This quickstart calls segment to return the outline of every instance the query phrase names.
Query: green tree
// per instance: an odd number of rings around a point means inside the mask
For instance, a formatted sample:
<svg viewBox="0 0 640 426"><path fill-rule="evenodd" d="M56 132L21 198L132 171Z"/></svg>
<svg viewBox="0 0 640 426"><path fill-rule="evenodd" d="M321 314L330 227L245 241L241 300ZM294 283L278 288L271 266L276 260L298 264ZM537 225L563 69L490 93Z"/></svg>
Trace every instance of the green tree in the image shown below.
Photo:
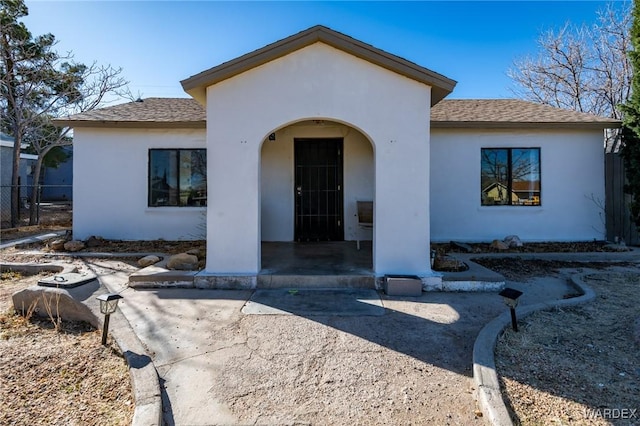
<svg viewBox="0 0 640 426"><path fill-rule="evenodd" d="M633 19L630 32L632 49L628 53L633 69L633 76L631 82L631 97L620 108L624 115L622 132L623 142L622 154L624 161L626 172L627 184L625 188L626 192L632 195L632 200L629 206L632 220L640 229L640 11L638 7L638 2L634 2L632 14Z"/></svg>
<svg viewBox="0 0 640 426"><path fill-rule="evenodd" d="M55 38L51 33L34 37L20 19L28 15L28 9L22 0L0 0L0 124L14 139L11 202L11 224L16 227L19 216L19 161L21 144L27 143L38 158L34 173L34 186L32 193L29 224L36 224L40 173L44 159L53 148L71 144L70 129L59 129L51 124L51 119L90 110L100 106L107 95L121 96L125 94L127 82L121 75L122 70L110 66L87 65L75 62L71 54L61 55L54 50Z"/></svg>

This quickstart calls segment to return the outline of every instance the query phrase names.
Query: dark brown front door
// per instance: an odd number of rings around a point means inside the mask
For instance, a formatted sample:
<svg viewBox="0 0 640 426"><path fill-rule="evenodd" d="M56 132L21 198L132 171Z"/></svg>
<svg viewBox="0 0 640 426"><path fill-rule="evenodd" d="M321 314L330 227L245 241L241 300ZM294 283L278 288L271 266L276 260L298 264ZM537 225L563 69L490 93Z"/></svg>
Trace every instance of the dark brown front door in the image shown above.
<svg viewBox="0 0 640 426"><path fill-rule="evenodd" d="M295 241L340 241L344 240L343 201L343 167L342 154L343 142L342 138L335 139L295 139Z"/></svg>

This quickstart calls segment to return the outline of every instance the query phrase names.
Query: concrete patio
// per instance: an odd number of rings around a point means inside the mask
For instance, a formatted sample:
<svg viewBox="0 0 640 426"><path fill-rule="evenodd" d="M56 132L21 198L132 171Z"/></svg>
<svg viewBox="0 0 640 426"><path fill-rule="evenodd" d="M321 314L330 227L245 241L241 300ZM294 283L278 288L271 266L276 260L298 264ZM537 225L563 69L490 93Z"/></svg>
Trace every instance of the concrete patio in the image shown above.
<svg viewBox="0 0 640 426"><path fill-rule="evenodd" d="M261 246L262 252L262 268L256 279L255 288L357 288L382 289L383 277L375 277L372 266L372 245L370 241L362 241L360 251L352 240L342 242L318 242L308 243L286 242L263 242ZM504 287L504 277L473 262L470 258L466 257L464 261L469 268L460 272L436 272L435 280L437 284L431 286L429 290L458 291L493 291ZM165 268L166 260L136 272L130 276L130 286L137 288L164 288L171 287L194 288L215 288L208 282L206 273L193 271L171 271Z"/></svg>

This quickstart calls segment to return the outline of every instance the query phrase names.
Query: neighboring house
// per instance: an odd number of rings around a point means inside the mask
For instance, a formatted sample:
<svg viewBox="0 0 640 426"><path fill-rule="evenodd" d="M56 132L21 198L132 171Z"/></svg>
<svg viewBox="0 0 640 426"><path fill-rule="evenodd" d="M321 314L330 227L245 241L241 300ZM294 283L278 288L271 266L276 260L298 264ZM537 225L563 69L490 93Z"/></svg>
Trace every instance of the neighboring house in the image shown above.
<svg viewBox="0 0 640 426"><path fill-rule="evenodd" d="M0 215L1 221L9 221L11 218L11 192L12 178L14 138L3 133L0 133ZM19 173L20 197L22 202L31 194L33 167L35 167L37 156L35 155L20 153ZM22 144L22 148L26 148L26 144Z"/></svg>
<svg viewBox="0 0 640 426"><path fill-rule="evenodd" d="M507 185L498 182L494 182L482 189L482 198L481 205L518 205L520 204L518 195L513 190L509 191ZM510 193L510 203L507 199Z"/></svg>
<svg viewBox="0 0 640 426"><path fill-rule="evenodd" d="M429 265L430 241L485 241L515 233L525 241L603 239L603 230L598 207L588 198L604 194L603 129L619 127L618 121L515 100L444 100L457 83L444 76L319 25L184 80L181 85L193 99L147 99L72 116L57 124L74 127L74 188L73 231L76 239L94 235L122 239L197 239L205 214L207 245L206 275L251 286L261 268L261 241L373 240L373 274L414 274L426 281L434 277ZM508 205L484 205L482 184L492 178L513 189ZM356 200L374 200L374 231L358 227ZM529 188L519 188L521 180L528 182Z"/></svg>
<svg viewBox="0 0 640 426"><path fill-rule="evenodd" d="M62 148L68 157L65 161L59 164L57 168L49 167L45 167L42 174L41 183L42 181L41 198L42 201L72 201L73 169L73 150L72 146L66 146Z"/></svg>
<svg viewBox="0 0 640 426"><path fill-rule="evenodd" d="M512 181L510 189L507 184L499 182L494 182L482 188L482 205L526 205L535 206L540 205L540 181ZM507 200L507 194L511 193L511 199L509 203Z"/></svg>

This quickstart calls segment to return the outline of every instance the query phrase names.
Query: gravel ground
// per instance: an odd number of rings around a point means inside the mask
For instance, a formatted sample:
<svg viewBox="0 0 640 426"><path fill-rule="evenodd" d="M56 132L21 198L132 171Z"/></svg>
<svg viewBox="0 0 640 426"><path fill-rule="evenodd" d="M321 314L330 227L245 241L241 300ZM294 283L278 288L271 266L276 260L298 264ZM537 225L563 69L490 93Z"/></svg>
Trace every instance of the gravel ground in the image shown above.
<svg viewBox="0 0 640 426"><path fill-rule="evenodd" d="M84 322L62 321L56 330L54 321L34 317L28 319L13 312L10 296L13 292L35 284L37 277L23 277L18 274L3 273L0 282L0 358L2 362L0 369L0 425L124 425L131 424L134 406L128 368L119 350L112 344L104 348L100 343L101 333Z"/></svg>
<svg viewBox="0 0 640 426"><path fill-rule="evenodd" d="M514 422L523 425L640 425L640 318L637 307L637 295L640 288L640 272L617 272L609 271L588 276L585 281L598 294L595 301L578 307L538 312L520 321L520 330L517 334L508 328L499 339L496 348L496 363L506 401L511 409Z"/></svg>

